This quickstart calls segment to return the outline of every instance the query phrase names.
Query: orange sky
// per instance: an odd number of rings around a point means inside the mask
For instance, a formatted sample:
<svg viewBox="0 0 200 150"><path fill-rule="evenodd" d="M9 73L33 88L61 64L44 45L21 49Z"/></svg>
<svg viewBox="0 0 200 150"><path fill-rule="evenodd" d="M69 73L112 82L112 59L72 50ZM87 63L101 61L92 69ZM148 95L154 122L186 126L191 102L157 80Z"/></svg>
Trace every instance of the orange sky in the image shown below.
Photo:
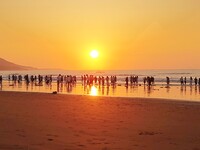
<svg viewBox="0 0 200 150"><path fill-rule="evenodd" d="M93 69L97 70L102 69L199 69L200 63L199 59L200 55L200 1L196 0L129 0L102 0L100 1L94 0L34 0L1 0L0 5L0 57L19 64L42 68L57 68L77 70ZM98 59L90 59L89 52L94 49L99 50L100 55Z"/></svg>

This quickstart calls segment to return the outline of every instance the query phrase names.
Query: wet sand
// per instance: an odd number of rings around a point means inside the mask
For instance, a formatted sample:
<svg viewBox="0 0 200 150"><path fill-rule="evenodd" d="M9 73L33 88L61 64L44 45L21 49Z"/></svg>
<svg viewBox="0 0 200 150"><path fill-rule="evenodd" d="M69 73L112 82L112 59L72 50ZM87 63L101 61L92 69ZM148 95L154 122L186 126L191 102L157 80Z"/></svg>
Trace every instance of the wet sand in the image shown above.
<svg viewBox="0 0 200 150"><path fill-rule="evenodd" d="M2 89L0 86L0 91L31 92L52 93L53 91L57 91L62 94L83 95L103 96L122 97L132 97L149 98L153 98L170 99L179 100L196 101L200 102L200 86L188 86L190 85L185 86L175 85L166 86L164 83L163 85L145 86L141 85L137 86L128 86L128 88L125 87L125 84L118 84L115 86L100 86L96 85L90 86L84 86L80 83L78 83L69 87L63 84L62 83L58 91L57 83L53 83L50 85L43 84L43 86L37 86L34 84L29 84L28 87L25 83L19 84L14 84L11 82L5 82L4 81Z"/></svg>
<svg viewBox="0 0 200 150"><path fill-rule="evenodd" d="M196 102L192 102L176 101L160 99L130 98L105 97L87 96L75 96L71 95L35 93L11 92L0 92L0 150L14 149L21 150L134 150L155 150L159 149L166 150L196 150L200 149L200 121L199 117L200 111L200 103Z"/></svg>

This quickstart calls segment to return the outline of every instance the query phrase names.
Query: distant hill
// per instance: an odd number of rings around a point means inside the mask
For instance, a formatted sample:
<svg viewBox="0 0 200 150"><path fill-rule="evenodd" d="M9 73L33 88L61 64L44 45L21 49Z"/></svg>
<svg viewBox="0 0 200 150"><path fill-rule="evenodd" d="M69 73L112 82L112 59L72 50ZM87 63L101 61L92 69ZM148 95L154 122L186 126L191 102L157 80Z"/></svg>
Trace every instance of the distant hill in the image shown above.
<svg viewBox="0 0 200 150"><path fill-rule="evenodd" d="M8 71L11 70L33 70L38 69L36 68L25 66L18 65L8 61L4 59L0 58L0 70Z"/></svg>

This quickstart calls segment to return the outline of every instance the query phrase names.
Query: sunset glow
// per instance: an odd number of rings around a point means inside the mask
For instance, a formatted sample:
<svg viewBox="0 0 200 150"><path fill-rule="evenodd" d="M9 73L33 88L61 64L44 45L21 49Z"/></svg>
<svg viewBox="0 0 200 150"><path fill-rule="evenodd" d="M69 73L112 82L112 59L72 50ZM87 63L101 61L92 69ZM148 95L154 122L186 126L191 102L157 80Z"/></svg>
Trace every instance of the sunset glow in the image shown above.
<svg viewBox="0 0 200 150"><path fill-rule="evenodd" d="M22 65L31 66L39 68L57 68L71 70L82 70L93 69L97 70L140 69L194 69L199 67L200 43L199 45L200 25L200 1L194 0L174 0L164 1L154 0L150 1L142 0L103 0L99 1L89 0L74 0L76 1L64 0L59 1L53 0L49 1L21 0L14 1L12 0L2 0L0 3L0 45L1 57L12 62ZM99 58L97 52L89 52L97 47L99 51ZM97 64L91 68L91 63ZM103 65L104 61L106 65Z"/></svg>

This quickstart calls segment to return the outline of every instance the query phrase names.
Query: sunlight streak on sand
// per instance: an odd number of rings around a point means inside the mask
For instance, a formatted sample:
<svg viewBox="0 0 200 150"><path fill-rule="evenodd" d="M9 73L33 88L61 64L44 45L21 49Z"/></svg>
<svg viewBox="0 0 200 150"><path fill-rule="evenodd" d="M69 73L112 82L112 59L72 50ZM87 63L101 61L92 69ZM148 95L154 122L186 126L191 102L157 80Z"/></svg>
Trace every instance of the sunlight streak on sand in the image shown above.
<svg viewBox="0 0 200 150"><path fill-rule="evenodd" d="M90 95L93 96L97 96L98 94L98 89L94 86L91 87Z"/></svg>

